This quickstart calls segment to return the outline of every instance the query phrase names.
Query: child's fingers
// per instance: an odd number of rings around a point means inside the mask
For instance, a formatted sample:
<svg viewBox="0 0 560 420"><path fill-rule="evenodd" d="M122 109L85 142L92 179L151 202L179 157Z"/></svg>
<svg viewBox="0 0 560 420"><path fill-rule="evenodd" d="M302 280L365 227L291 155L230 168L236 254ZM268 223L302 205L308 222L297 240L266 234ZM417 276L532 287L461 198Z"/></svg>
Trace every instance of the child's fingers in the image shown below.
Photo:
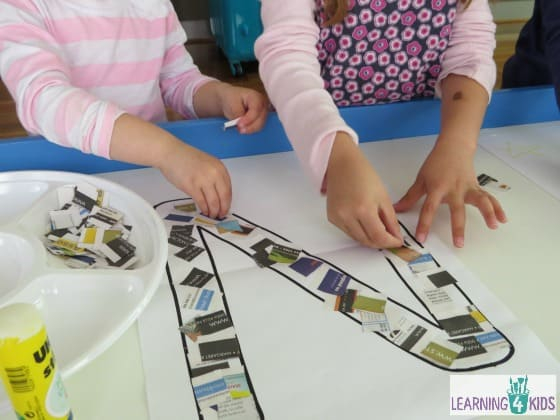
<svg viewBox="0 0 560 420"><path fill-rule="evenodd" d="M213 218L218 218L221 210L220 198L216 189L214 185L212 184L204 187L202 191L207 207L208 211L206 213L202 212L207 216Z"/></svg>
<svg viewBox="0 0 560 420"><path fill-rule="evenodd" d="M226 216L229 211L231 205L232 197L232 191L231 182L229 176L227 173L224 177L216 182L215 187L216 194L219 199L220 205L218 216L221 218Z"/></svg>
<svg viewBox="0 0 560 420"><path fill-rule="evenodd" d="M367 242L362 242L364 245L375 248L384 248L397 247L402 245L402 240L398 237L391 233L387 226L385 226L384 221L377 215L370 213L364 215L360 215L359 221L359 226L365 233L367 238Z"/></svg>
<svg viewBox="0 0 560 420"><path fill-rule="evenodd" d="M249 110L256 110L259 112L264 109L265 111L267 108L268 102L264 96L259 93L255 91L251 91L244 97L244 101L245 109Z"/></svg>
<svg viewBox="0 0 560 420"><path fill-rule="evenodd" d="M346 234L364 246L372 248L383 248L396 247L401 245L402 241L387 232L383 227L378 225L378 221L369 220L349 219L345 223L338 225Z"/></svg>
<svg viewBox="0 0 560 420"><path fill-rule="evenodd" d="M357 220L351 219L339 225L338 225L347 235L359 243L365 246L369 246L370 241L366 233L363 228Z"/></svg>
<svg viewBox="0 0 560 420"><path fill-rule="evenodd" d="M500 204L496 198L492 195L490 195L489 198L494 208L496 216L499 222L504 223L508 222L507 221L507 217L505 212Z"/></svg>
<svg viewBox="0 0 560 420"><path fill-rule="evenodd" d="M388 233L399 240L401 243L397 246L402 246L403 240L399 224L394 208L391 206L387 207L381 206L379 213L379 216Z"/></svg>
<svg viewBox="0 0 560 420"><path fill-rule="evenodd" d="M454 244L456 247L460 248L464 246L465 228L466 221L465 208L465 203L461 200L456 199L449 203L450 215L451 219L452 231L452 236Z"/></svg>
<svg viewBox="0 0 560 420"><path fill-rule="evenodd" d="M372 248L388 248L402 246L402 240L396 216L391 217L390 213L395 213L389 203L386 210L369 207L360 209L352 208L351 211L336 211L329 215L329 221L342 230L353 239L365 246Z"/></svg>
<svg viewBox="0 0 560 420"><path fill-rule="evenodd" d="M421 184L416 181L409 189L401 199L396 203L395 202L394 208L396 212L404 212L410 209L424 194L424 190Z"/></svg>
<svg viewBox="0 0 560 420"><path fill-rule="evenodd" d="M416 236L417 240L421 243L425 242L427 237L435 215L437 210L442 202L443 194L440 190L436 193L428 194L422 206L416 230Z"/></svg>
<svg viewBox="0 0 560 420"><path fill-rule="evenodd" d="M191 192L191 196L195 202L198 208L202 214L207 215L209 211L208 205L206 201L205 196L202 190L203 189L200 189L195 191Z"/></svg>
<svg viewBox="0 0 560 420"><path fill-rule="evenodd" d="M239 126L239 132L243 134L250 134L258 131L262 129L265 124L268 113L265 110L252 121Z"/></svg>
<svg viewBox="0 0 560 420"><path fill-rule="evenodd" d="M236 100L231 102L230 105L229 111L224 113L225 117L231 120L238 118L242 118L246 115L247 111L247 107L245 105L243 101L238 98L236 98Z"/></svg>
<svg viewBox="0 0 560 420"><path fill-rule="evenodd" d="M263 127L267 114L267 102L263 96L255 92L250 94L249 94L244 98L245 108L246 112L239 121L238 126L241 133L251 133Z"/></svg>

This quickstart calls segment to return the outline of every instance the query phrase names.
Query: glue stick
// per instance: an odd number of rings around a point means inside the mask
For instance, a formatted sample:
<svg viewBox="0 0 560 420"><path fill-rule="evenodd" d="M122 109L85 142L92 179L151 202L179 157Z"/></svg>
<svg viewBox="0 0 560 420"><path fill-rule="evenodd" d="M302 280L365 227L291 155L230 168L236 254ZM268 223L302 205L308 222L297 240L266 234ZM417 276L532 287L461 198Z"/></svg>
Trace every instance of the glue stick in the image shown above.
<svg viewBox="0 0 560 420"><path fill-rule="evenodd" d="M45 325L38 310L31 304L17 303L0 308L0 375L9 396L18 419L49 420L69 420L73 418L59 371L57 369L53 352L48 339Z"/></svg>

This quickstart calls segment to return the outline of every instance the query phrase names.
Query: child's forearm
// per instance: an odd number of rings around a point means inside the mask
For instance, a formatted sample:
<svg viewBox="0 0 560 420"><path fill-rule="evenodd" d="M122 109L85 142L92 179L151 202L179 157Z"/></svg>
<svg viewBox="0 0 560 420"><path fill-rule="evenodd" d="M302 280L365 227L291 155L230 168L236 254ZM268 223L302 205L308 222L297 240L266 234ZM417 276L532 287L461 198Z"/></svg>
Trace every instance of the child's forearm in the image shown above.
<svg viewBox="0 0 560 420"><path fill-rule="evenodd" d="M110 157L136 164L155 167L178 189L193 198L199 210L204 214L214 218L219 217L225 217L231 205L231 181L226 168L219 160L183 142L159 127L128 114L123 114L115 122L110 145Z"/></svg>
<svg viewBox="0 0 560 420"><path fill-rule="evenodd" d="M489 99L486 91L482 86L472 79L465 76L455 75L451 74L442 81L441 129L437 144L450 142L457 146L473 152L476 148L480 130Z"/></svg>
<svg viewBox="0 0 560 420"><path fill-rule="evenodd" d="M217 81L211 81L201 86L196 92L193 99L194 110L199 118L214 117L223 116L223 112L221 91L226 85L225 83Z"/></svg>
<svg viewBox="0 0 560 420"><path fill-rule="evenodd" d="M150 166L161 168L170 155L171 155L179 148L183 146L183 143L166 131L159 127L129 114L122 114L115 122L112 135L110 149L110 158L144 166Z"/></svg>

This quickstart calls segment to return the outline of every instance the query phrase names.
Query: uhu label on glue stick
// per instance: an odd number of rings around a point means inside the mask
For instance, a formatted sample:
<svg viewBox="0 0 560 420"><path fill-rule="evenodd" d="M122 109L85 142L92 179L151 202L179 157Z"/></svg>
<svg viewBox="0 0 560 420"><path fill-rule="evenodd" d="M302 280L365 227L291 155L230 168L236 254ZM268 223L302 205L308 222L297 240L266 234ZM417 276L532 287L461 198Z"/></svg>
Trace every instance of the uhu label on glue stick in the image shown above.
<svg viewBox="0 0 560 420"><path fill-rule="evenodd" d="M57 369L53 352L48 339L46 329L38 310L31 304L18 303L0 308L0 374L17 416L18 420L69 420L73 418L60 374Z"/></svg>

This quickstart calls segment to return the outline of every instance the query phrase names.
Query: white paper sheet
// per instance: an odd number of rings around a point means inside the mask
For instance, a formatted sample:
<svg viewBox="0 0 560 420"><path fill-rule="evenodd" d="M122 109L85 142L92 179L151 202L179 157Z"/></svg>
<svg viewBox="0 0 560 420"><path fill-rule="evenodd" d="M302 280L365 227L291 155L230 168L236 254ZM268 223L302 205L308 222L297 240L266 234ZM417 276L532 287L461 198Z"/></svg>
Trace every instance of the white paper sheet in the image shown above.
<svg viewBox="0 0 560 420"><path fill-rule="evenodd" d="M484 149L490 152L524 175L556 198L560 200L560 121L536 124L516 126L504 128L483 130L479 143ZM501 179L500 182L508 183L507 179Z"/></svg>
<svg viewBox="0 0 560 420"><path fill-rule="evenodd" d="M339 313L327 311L322 302L274 271L258 268L251 258L211 235L205 235L213 253L243 356L258 403L266 419L295 419L386 418L449 419L449 372L425 363L373 333L363 333L359 324ZM472 207L466 210L469 218L466 249L460 252L451 248L447 212L438 213L427 246L434 257L459 280L462 289L484 314L515 346L514 356L499 366L475 371L479 374L560 374L560 366L532 331L519 321L457 257L473 262L477 271L507 285L514 292L505 294L517 302L512 308L530 318L536 307L553 304L557 300L541 293L539 283L548 284L556 270L549 262L554 253L548 248L532 254L522 250L518 231L524 232L533 206L512 207L522 193L547 203L546 209L559 205L525 182L523 188L513 189L499 197L517 219L496 232L488 231ZM386 266L380 270L377 252L359 247L326 221L324 200L303 179L301 168L292 152L225 161L231 175L234 188L232 211L293 241L294 245L328 261L353 276L372 285L391 298L428 317L424 308L402 283L384 275ZM179 322L169 286L164 284L139 321L150 417L155 419L171 417L178 413L185 418L197 418L198 414L191 384L188 377L182 338L178 332ZM435 137L362 145L365 152L392 191L394 201L408 188ZM139 192L153 204L182 197L181 193L169 185L156 170L147 169L126 173L112 173L107 176ZM476 162L480 169L511 176L513 171L502 168L497 160L485 153ZM539 221L554 238L560 235L560 230L547 224L554 212L542 212ZM418 211L398 216L413 233ZM202 269L212 272L212 267L204 253L192 261ZM524 236L527 247L536 247L544 241L542 236ZM526 288L527 277L535 287ZM547 336L550 327L539 332Z"/></svg>
<svg viewBox="0 0 560 420"><path fill-rule="evenodd" d="M449 372L427 363L372 333L363 333L359 324L340 313L326 310L321 300L301 288L307 282L310 290L316 289L318 279L311 276L297 284L279 273L290 274L284 265L276 264L273 270L257 267L253 259L238 248L244 249L265 237L280 240L272 233L258 231L241 241L203 231L204 242L195 243L206 250L188 263L173 256L179 248L170 247L169 264L175 291L182 287L180 283L194 267L213 273L214 262L258 405L265 419L333 419L348 418L363 419L375 417L390 419L414 418L437 419L448 418ZM185 418L196 418L197 412L191 384L187 376L187 365L178 327L189 319L178 320L170 285L164 285L139 322L151 418L164 418L174 412L185 413ZM496 328L514 344L515 352L508 361L508 348L491 362L499 362L498 366L476 370L477 373L504 374L523 371L551 374L560 372L559 365L533 333L519 322L453 255L436 237L429 241L429 250L443 268L451 272L464 292ZM308 251L311 257L318 257L376 289L429 319L429 313L403 284L379 251L365 249L341 239L319 244L315 234L306 241L292 244ZM307 223L288 207L261 216L258 221L261 226L269 219L277 226L284 226L286 232L275 232L290 240L289 235ZM157 208L163 216L173 211L173 201ZM266 184L252 191L256 197L265 196L270 186ZM306 192L293 189L295 200L302 199ZM320 252L314 252L312 247L320 248ZM308 225L306 229L318 229Z"/></svg>

